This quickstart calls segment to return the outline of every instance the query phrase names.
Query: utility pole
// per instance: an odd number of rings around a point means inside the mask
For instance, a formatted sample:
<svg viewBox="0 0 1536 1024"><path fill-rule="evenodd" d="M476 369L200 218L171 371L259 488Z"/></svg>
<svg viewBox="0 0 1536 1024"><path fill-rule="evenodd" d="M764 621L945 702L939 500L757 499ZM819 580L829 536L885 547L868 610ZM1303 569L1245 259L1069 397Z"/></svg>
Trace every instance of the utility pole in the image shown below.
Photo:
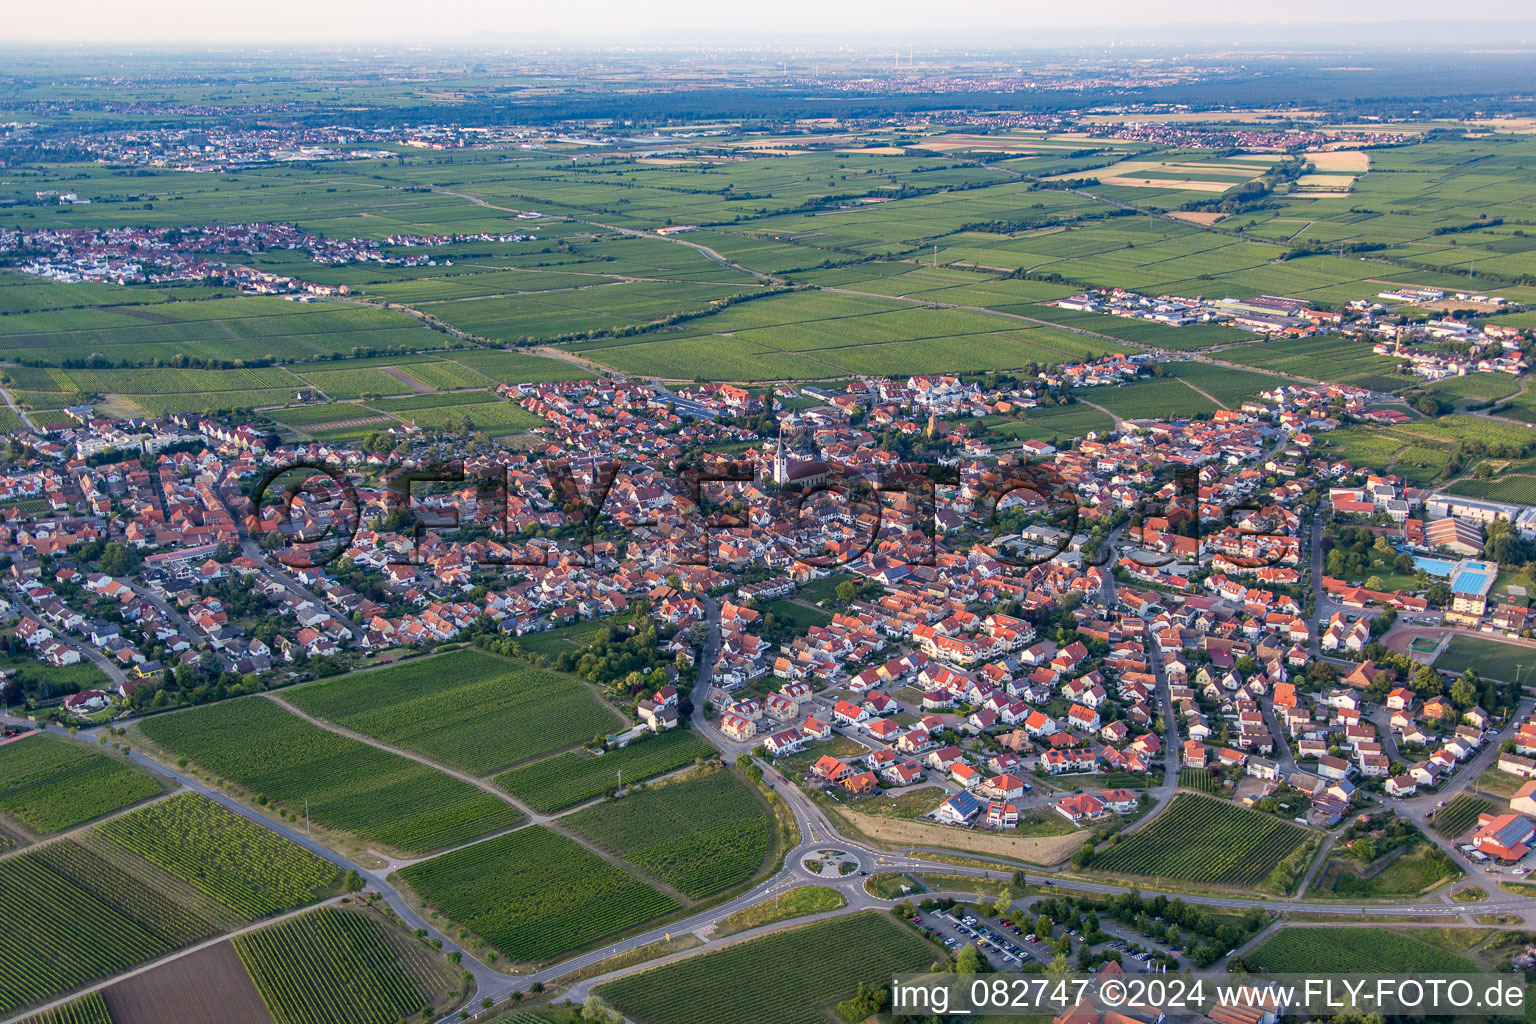
<svg viewBox="0 0 1536 1024"><path fill-rule="evenodd" d="M305 801L306 831L306 838L310 837L310 820L308 799L306 796Z"/></svg>

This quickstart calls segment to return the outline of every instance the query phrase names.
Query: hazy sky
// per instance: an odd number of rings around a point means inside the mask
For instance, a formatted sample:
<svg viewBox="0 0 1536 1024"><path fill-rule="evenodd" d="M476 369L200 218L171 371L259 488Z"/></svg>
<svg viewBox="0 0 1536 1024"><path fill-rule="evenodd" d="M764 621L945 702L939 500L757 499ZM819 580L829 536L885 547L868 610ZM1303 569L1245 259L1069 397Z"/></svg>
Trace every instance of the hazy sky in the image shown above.
<svg viewBox="0 0 1536 1024"><path fill-rule="evenodd" d="M975 29L978 43L988 41L987 29L1082 29L1084 40L1123 38L1130 27L1191 23L1363 23L1405 20L1532 20L1530 0L1470 0L1450 5L1438 0L1295 0L1282 4L1219 0L1101 0L1080 4L1031 0L972 0L962 3L937 3L931 0L780 0L770 3L724 2L717 0L329 0L78 0L62 8L36 2L10 4L1 38L15 42L83 43L204 42L228 43L385 41L396 42L515 42L520 35L613 39L625 33L805 33L841 36L851 43L864 34L914 33L919 44L925 31Z"/></svg>

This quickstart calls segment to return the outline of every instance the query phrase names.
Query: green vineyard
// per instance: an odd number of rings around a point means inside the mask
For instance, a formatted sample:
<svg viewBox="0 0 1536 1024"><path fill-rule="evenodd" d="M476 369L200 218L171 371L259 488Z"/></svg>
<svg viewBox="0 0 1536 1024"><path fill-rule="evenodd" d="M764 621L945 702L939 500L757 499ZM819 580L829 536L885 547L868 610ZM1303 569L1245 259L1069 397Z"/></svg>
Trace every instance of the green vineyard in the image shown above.
<svg viewBox="0 0 1536 1024"><path fill-rule="evenodd" d="M0 1012L53 998L86 983L170 952L177 944L159 930L161 926L150 908L125 902L120 904L49 869L40 859L29 852L0 861Z"/></svg>
<svg viewBox="0 0 1536 1024"><path fill-rule="evenodd" d="M1476 972L1476 965L1450 952L1386 928L1308 927L1283 929L1244 958L1254 970L1270 972L1372 972L1395 973L1422 972Z"/></svg>
<svg viewBox="0 0 1536 1024"><path fill-rule="evenodd" d="M865 912L771 935L616 980L600 987L598 993L628 1018L646 1024L733 1024L822 1024L832 1017L830 1005L854 995L860 983L889 984L892 973L921 971L945 955L883 913Z"/></svg>
<svg viewBox="0 0 1536 1024"><path fill-rule="evenodd" d="M1179 786L1210 795L1220 796L1222 787L1217 778L1208 769L1190 768L1182 768L1179 773Z"/></svg>
<svg viewBox="0 0 1536 1024"><path fill-rule="evenodd" d="M514 961L542 961L615 934L677 908L675 901L593 854L574 841L542 826L534 826L405 868L398 874L424 899L448 917L464 925Z"/></svg>
<svg viewBox="0 0 1536 1024"><path fill-rule="evenodd" d="M1436 812L1432 827L1435 832L1447 838L1454 838L1467 831L1477 824L1480 815L1494 813L1498 810L1491 800L1468 793L1461 793L1456 796L1444 807Z"/></svg>
<svg viewBox="0 0 1536 1024"><path fill-rule="evenodd" d="M394 667L344 677L292 691L288 699L310 713L392 744L406 747L473 774L487 774L514 763L569 747L621 725L619 716L596 699L579 680L519 665L476 650L461 650L433 658L410 661Z"/></svg>
<svg viewBox="0 0 1536 1024"><path fill-rule="evenodd" d="M315 901L339 883L340 870L334 865L200 795L189 792L106 822L99 831L119 844L193 886L246 919L253 920Z"/></svg>
<svg viewBox="0 0 1536 1024"><path fill-rule="evenodd" d="M135 919L151 923L151 930L169 946L176 947L193 944L219 932L218 922L199 908L183 905L167 891L123 870L123 866L98 852L96 836L48 844L28 853L50 871L112 907L127 908Z"/></svg>
<svg viewBox="0 0 1536 1024"><path fill-rule="evenodd" d="M357 911L327 907L233 939L235 948L277 1024L392 1024L407 1017L417 1017L434 1003L438 982L431 964L423 958L404 960L379 923Z"/></svg>
<svg viewBox="0 0 1536 1024"><path fill-rule="evenodd" d="M314 822L410 852L428 852L517 824L522 815L504 801L429 767L314 726L259 696L146 719L141 727L153 741L299 814L307 805Z"/></svg>
<svg viewBox="0 0 1536 1024"><path fill-rule="evenodd" d="M634 793L620 800L601 803L562 820L567 824L693 898L706 897L750 878L760 866L772 840L773 826L759 798L730 772L720 769L702 777Z"/></svg>
<svg viewBox="0 0 1536 1024"><path fill-rule="evenodd" d="M551 813L595 797L616 786L621 772L624 782L636 782L685 766L700 757L716 757L719 752L706 740L689 730L676 730L634 743L627 747L598 756L568 752L520 767L496 777L495 783L540 812Z"/></svg>
<svg viewBox="0 0 1536 1024"><path fill-rule="evenodd" d="M1093 867L1109 873L1152 876L1178 880L1252 887L1267 878L1277 865L1307 840L1309 833L1303 827L1209 798L1180 794L1167 810L1143 829L1095 856Z"/></svg>
<svg viewBox="0 0 1536 1024"><path fill-rule="evenodd" d="M0 746L0 815L8 816L40 836L61 832L111 812L157 795L164 790L157 780L120 759L74 742L49 735L38 735Z"/></svg>
<svg viewBox="0 0 1536 1024"><path fill-rule="evenodd" d="M93 992L79 999L26 1019L22 1024L113 1024L106 1004L100 992Z"/></svg>

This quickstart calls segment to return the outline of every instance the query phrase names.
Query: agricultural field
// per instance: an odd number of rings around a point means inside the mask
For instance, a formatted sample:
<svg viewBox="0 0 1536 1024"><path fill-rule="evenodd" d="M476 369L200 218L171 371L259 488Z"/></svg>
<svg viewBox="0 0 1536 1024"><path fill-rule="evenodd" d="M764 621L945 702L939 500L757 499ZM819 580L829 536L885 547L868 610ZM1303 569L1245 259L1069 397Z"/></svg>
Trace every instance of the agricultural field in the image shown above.
<svg viewBox="0 0 1536 1024"><path fill-rule="evenodd" d="M1085 359L1114 349L1112 343L978 310L925 307L882 296L806 291L772 296L734 305L714 314L688 321L686 336L660 341L645 335L634 338L604 339L571 346L585 357L620 370L683 379L699 378L740 380L819 379L857 374L896 374L1016 369L1031 363L1043 365Z"/></svg>
<svg viewBox="0 0 1536 1024"><path fill-rule="evenodd" d="M1413 972L1472 973L1478 968L1462 957L1394 930L1377 927L1324 927L1284 928L1243 959L1255 970L1267 972L1375 972L1400 974Z"/></svg>
<svg viewBox="0 0 1536 1024"><path fill-rule="evenodd" d="M1082 402L1074 404L1026 410L1023 419L1010 419L999 417L986 417L981 421L989 428L989 436L1002 436L1013 442L1032 440L1051 441L1079 437L1095 431L1106 431L1113 428L1113 421L1109 414Z"/></svg>
<svg viewBox="0 0 1536 1024"><path fill-rule="evenodd" d="M943 955L891 915L869 911L779 932L625 977L598 987L598 993L631 1020L644 1024L669 1024L686 1019L690 1024L821 1024L831 1017L833 1003L855 996L860 984L888 984L893 973L922 971Z"/></svg>
<svg viewBox="0 0 1536 1024"><path fill-rule="evenodd" d="M697 778L648 786L619 800L603 802L561 820L565 824L693 898L705 898L750 878L760 869L773 841L775 826L760 797L729 770L718 769Z"/></svg>
<svg viewBox="0 0 1536 1024"><path fill-rule="evenodd" d="M1102 407L1126 419L1159 419L1208 415L1216 411L1217 404L1177 378L1148 378L1126 385L1084 389L1077 394L1080 399Z"/></svg>
<svg viewBox="0 0 1536 1024"><path fill-rule="evenodd" d="M1186 351L1255 341L1257 336L1234 328L1209 324L1195 324L1176 327L1159 322L1077 310L1063 309L1043 304L1029 308L1009 307L1008 311L1076 329L1117 338L1138 346L1174 351Z"/></svg>
<svg viewBox="0 0 1536 1024"><path fill-rule="evenodd" d="M329 680L288 691L286 699L310 713L388 743L420 752L443 763L480 776L578 744L622 725L624 720L577 679L521 665L477 650L467 649Z"/></svg>
<svg viewBox="0 0 1536 1024"><path fill-rule="evenodd" d="M443 1000L451 983L445 967L421 944L391 933L396 929L371 912L337 907L326 907L233 939L233 945L276 1024L393 1024L408 1017L416 1017Z"/></svg>
<svg viewBox="0 0 1536 1024"><path fill-rule="evenodd" d="M509 959L518 962L543 962L625 931L677 908L674 900L594 854L567 837L542 826L533 826L407 867L397 874L428 904L477 935Z"/></svg>
<svg viewBox="0 0 1536 1024"><path fill-rule="evenodd" d="M150 922L131 919L52 874L33 859L23 855L0 862L0 899L6 904L0 938L0 1009L13 1010L66 992L80 984L168 952L174 945L146 930ZM89 928L89 936L78 934L81 928ZM39 950L48 950L47 957L37 955Z"/></svg>
<svg viewBox="0 0 1536 1024"><path fill-rule="evenodd" d="M261 697L250 697L147 719L139 727L155 743L241 785L261 799L272 800L292 814L308 813L318 824L410 852L424 853L515 825L522 817L514 807L465 783L424 765L315 727Z"/></svg>
<svg viewBox="0 0 1536 1024"><path fill-rule="evenodd" d="M263 414L282 426L305 428L367 418L376 418L394 423L394 418L380 415L373 407L356 403L331 403L270 410Z"/></svg>
<svg viewBox="0 0 1536 1024"><path fill-rule="evenodd" d="M1480 815L1496 813L1499 809L1492 800L1469 793L1464 792L1456 795L1444 808L1437 810L1431 826L1436 833L1448 839L1458 838L1476 826Z"/></svg>
<svg viewBox="0 0 1536 1024"><path fill-rule="evenodd" d="M160 794L166 789L157 778L106 752L54 736L41 734L0 745L0 823L13 823L40 837L62 832Z"/></svg>
<svg viewBox="0 0 1536 1024"><path fill-rule="evenodd" d="M1252 887L1268 879L1283 860L1306 844L1313 834L1302 827L1222 801L1180 793L1171 806L1140 831L1096 855L1092 869L1114 874L1145 875L1181 881Z"/></svg>
<svg viewBox="0 0 1536 1024"><path fill-rule="evenodd" d="M454 360L497 383L552 382L592 378L595 374L591 371L562 360L501 349L477 349L453 353Z"/></svg>
<svg viewBox="0 0 1536 1024"><path fill-rule="evenodd" d="M110 1014L103 996L98 992L93 992L74 1001L25 1019L21 1024L117 1024Z"/></svg>
<svg viewBox="0 0 1536 1024"><path fill-rule="evenodd" d="M322 358L359 349L369 353L447 348L448 336L427 329L405 313L331 302L296 303L273 297L214 298L206 291L199 298L137 305L97 306L0 316L0 356L8 360L61 365L98 356L113 363L168 362L179 355L191 359L289 361Z"/></svg>
<svg viewBox="0 0 1536 1024"><path fill-rule="evenodd" d="M167 818L161 812L162 804L213 804L191 794L146 807L75 837L53 841L0 860L0 1013L48 1000L85 984L214 936L276 906L294 906L313 901L317 890L306 883L325 874L335 880L337 870L269 833L254 841L215 814L196 812ZM153 827L187 829L182 833L164 833L145 842L153 857L147 860L106 832L112 826L149 812L157 815ZM164 871L154 860L171 866Z"/></svg>
<svg viewBox="0 0 1536 1024"><path fill-rule="evenodd" d="M341 873L334 865L197 793L185 793L108 821L98 828L102 835L183 881L245 919L254 920L316 901L338 889Z"/></svg>
<svg viewBox="0 0 1536 1024"><path fill-rule="evenodd" d="M1219 780L1208 769L1190 768L1181 768L1179 774L1179 785L1211 796L1227 796Z"/></svg>
<svg viewBox="0 0 1536 1024"><path fill-rule="evenodd" d="M515 404L498 398L495 402L451 403L420 407L396 413L401 418L423 428L437 428L458 429L467 420L472 430L483 430L495 437L524 432L529 429L547 425L545 420Z"/></svg>
<svg viewBox="0 0 1536 1024"><path fill-rule="evenodd" d="M542 655L554 660L561 653L584 650L611 624L627 621L629 617L623 614L613 617L603 617L591 620L584 620L538 632L523 634L517 638L518 645L525 652Z"/></svg>
<svg viewBox="0 0 1536 1024"><path fill-rule="evenodd" d="M617 785L620 771L627 782L636 782L683 767L698 758L718 757L716 747L688 729L679 729L635 742L624 748L597 756L582 752L568 752L515 768L495 778L495 783L541 813L551 813L596 797Z"/></svg>
<svg viewBox="0 0 1536 1024"><path fill-rule="evenodd" d="M1255 400L1260 393L1271 390L1290 382L1282 378L1205 363L1193 362L1171 362L1162 365L1169 375L1198 388L1229 409L1237 408L1246 401Z"/></svg>
<svg viewBox="0 0 1536 1024"><path fill-rule="evenodd" d="M1429 384L1425 389L1441 398L1463 404L1486 404L1512 395L1519 390L1520 382L1515 376L1501 373L1472 373L1465 376L1452 377Z"/></svg>
<svg viewBox="0 0 1536 1024"><path fill-rule="evenodd" d="M564 291L546 291L491 299L471 298L418 304L418 308L474 336L502 345L587 336L593 333L634 329L682 314L705 311L718 301L759 288L755 285L658 282L622 282Z"/></svg>
<svg viewBox="0 0 1536 1024"><path fill-rule="evenodd" d="M1400 387L1414 379L1394 374L1401 361L1373 353L1371 344L1324 336L1313 338L1256 342L1224 349L1217 355L1224 361L1309 379L1319 379L1316 374L1325 371L1329 381L1383 390Z"/></svg>
<svg viewBox="0 0 1536 1024"><path fill-rule="evenodd" d="M1536 475L1519 473L1498 476L1491 480L1461 479L1447 485L1444 489L1451 493L1493 501L1526 504L1536 504Z"/></svg>
<svg viewBox="0 0 1536 1024"><path fill-rule="evenodd" d="M219 942L108 986L101 992L113 1024L210 1024L217 1021L238 1021L242 1024L273 1024L273 1018L231 942Z"/></svg>

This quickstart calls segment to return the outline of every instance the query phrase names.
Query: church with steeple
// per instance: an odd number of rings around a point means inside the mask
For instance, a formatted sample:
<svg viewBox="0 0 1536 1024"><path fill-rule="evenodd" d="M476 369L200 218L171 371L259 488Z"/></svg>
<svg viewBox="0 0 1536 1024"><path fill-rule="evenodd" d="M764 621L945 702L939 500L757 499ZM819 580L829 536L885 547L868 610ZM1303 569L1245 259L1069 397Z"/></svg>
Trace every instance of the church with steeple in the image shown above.
<svg viewBox="0 0 1536 1024"><path fill-rule="evenodd" d="M772 471L773 482L781 486L789 485L810 486L823 482L826 478L830 468L826 462L819 460L806 460L793 457L786 450L781 432L776 441Z"/></svg>

